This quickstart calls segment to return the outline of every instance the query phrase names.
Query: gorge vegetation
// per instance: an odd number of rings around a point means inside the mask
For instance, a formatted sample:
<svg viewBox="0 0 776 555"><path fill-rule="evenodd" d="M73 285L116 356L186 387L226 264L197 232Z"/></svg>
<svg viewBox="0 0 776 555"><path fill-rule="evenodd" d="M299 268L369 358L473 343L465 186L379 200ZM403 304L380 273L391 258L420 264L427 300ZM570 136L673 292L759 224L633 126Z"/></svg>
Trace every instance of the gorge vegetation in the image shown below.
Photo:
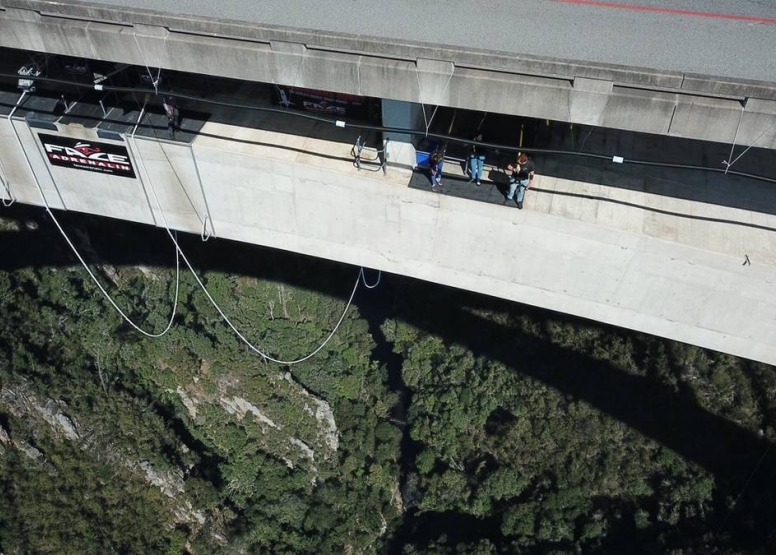
<svg viewBox="0 0 776 555"><path fill-rule="evenodd" d="M776 368L658 338L396 276L384 276L378 289L359 291L337 334L317 356L295 367L270 364L244 346L227 327L188 274L181 272L180 305L171 331L159 339L143 338L118 318L38 210L14 209L0 214L0 454L0 552L9 554L126 553L430 554L579 553L766 554L776 552L776 449ZM181 240L214 297L247 336L276 356L292 359L312 351L336 324L358 273L355 268L220 240L204 244L191 237ZM175 280L174 253L162 231L116 222L70 215L65 225L119 304L146 329L163 330L168 318Z"/></svg>

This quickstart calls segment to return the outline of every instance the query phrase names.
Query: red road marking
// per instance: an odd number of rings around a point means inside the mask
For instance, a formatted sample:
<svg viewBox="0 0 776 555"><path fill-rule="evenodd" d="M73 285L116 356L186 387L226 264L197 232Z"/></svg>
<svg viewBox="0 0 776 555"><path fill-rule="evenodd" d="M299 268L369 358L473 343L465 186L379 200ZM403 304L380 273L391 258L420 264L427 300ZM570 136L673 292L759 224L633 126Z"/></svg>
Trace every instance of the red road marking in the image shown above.
<svg viewBox="0 0 776 555"><path fill-rule="evenodd" d="M671 8L663 7L643 6L593 0L553 0L562 3L584 5L599 7L658 13L672 15L718 19L741 21L772 25L776 25L776 18L767 18L735 14L728 14Z"/></svg>

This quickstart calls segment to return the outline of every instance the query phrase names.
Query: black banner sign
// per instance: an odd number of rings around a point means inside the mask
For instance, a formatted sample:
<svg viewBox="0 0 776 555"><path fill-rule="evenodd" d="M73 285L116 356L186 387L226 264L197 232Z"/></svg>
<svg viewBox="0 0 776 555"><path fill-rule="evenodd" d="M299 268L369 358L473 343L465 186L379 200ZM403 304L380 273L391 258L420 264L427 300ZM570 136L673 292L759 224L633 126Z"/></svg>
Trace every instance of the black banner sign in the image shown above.
<svg viewBox="0 0 776 555"><path fill-rule="evenodd" d="M111 144L95 142L39 133L39 137L42 143L47 157L51 165L126 177L135 178L135 174L129 154L125 147Z"/></svg>
<svg viewBox="0 0 776 555"><path fill-rule="evenodd" d="M276 102L282 106L300 109L307 111L323 113L338 116L347 116L362 119L366 119L368 103L366 98L362 96L286 86L275 86L274 93Z"/></svg>

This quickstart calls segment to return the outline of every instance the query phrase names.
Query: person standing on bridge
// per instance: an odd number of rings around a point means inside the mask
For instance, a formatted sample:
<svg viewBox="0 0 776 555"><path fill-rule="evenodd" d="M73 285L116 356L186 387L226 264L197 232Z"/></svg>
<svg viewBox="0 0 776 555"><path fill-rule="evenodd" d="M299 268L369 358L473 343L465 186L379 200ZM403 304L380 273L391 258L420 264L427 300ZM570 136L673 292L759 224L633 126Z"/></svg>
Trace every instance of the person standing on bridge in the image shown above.
<svg viewBox="0 0 776 555"><path fill-rule="evenodd" d="M481 186L481 179L485 157L484 151L475 143L482 141L482 134L479 134L474 137L475 144L472 145L469 157L469 164L470 178L469 182L475 181L477 186Z"/></svg>
<svg viewBox="0 0 776 555"><path fill-rule="evenodd" d="M509 181L509 189L504 204L515 199L517 203L517 208L522 209L525 192L530 186L535 174L535 168L534 164L525 153L518 153L517 163L508 165L507 169L512 172Z"/></svg>
<svg viewBox="0 0 776 555"><path fill-rule="evenodd" d="M163 101L163 105L168 121L168 134L171 139L174 139L176 129L179 125L180 121L180 112L174 99L170 97L165 97Z"/></svg>
<svg viewBox="0 0 776 555"><path fill-rule="evenodd" d="M438 185L441 185L442 173L442 169L444 164L444 160L446 145L443 145L432 154L429 161L429 165L431 174L431 180L432 190L435 190Z"/></svg>

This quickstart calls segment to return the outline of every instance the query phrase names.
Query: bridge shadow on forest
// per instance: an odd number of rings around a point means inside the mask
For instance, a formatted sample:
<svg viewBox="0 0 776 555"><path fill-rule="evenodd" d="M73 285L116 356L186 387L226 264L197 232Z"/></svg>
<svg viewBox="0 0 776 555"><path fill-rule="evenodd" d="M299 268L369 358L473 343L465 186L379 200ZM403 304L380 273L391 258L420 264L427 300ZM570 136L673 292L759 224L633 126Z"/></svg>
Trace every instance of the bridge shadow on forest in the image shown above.
<svg viewBox="0 0 776 555"><path fill-rule="evenodd" d="M583 401L710 472L714 476L716 513L704 519L698 518L692 527L692 532L724 531L733 533L748 548L762 547L771 531L776 512L776 449L771 449L771 442L729 420L711 413L697 405L691 394L649 377L629 374L612 364L534 336L520 333L472 313L472 308L503 312L505 301L474 295L466 297L467 308L452 302L441 302L441 295L457 293L451 289L440 293L433 310L417 310L409 306L397 316L417 327L445 338L446 342L457 343L470 349L475 355L489 358L558 390L569 400ZM611 531L607 540L619 549L628 544L628 553L656 553L668 548L654 544L657 534L667 529L639 530L624 517L615 529ZM431 285L402 283L401 291L408 304L431 304L423 295L429 296ZM529 307L520 311L535 315L539 320L551 319L570 322L583 322L582 319ZM441 514L418 520L417 530L421 532L435 523ZM726 504L740 495L734 510L729 515ZM457 526L447 530L448 536L456 537L462 535ZM537 549L537 553L564 547L556 545L547 545ZM608 499L598 501L622 504L622 499ZM474 536L478 537L474 523L470 522ZM596 322L599 327L616 329ZM413 295L414 288L421 296Z"/></svg>
<svg viewBox="0 0 776 555"><path fill-rule="evenodd" d="M690 395L647 377L628 374L611 364L533 336L523 335L471 312L472 308L502 311L513 303L397 276L385 276L381 290L360 293L355 304L369 304L369 295L391 295L404 310L394 316L426 331L471 349L475 355L488 357L560 391L565 396L585 402L709 471L715 477L717 510L703 523L706 532L716 530L724 524L724 529L754 547L762 545L776 517L776 495L773 490L776 476L776 449L771 449L769 441L734 423L700 408ZM281 251L223 240L204 243L197 236L181 235L181 246L197 268L283 281L291 285L346 299L358 270L346 265ZM164 231L147 226L64 212L60 217L66 229L87 228L100 263L115 265L144 265L174 267L174 256ZM42 210L25 207L0 211L0 216L18 221L18 230L0 231L0 270L10 270L29 267L71 266L76 262ZM539 318L579 322L583 320L523 306L521 310ZM630 524L623 524L619 535L649 543L648 532L636 532ZM449 520L450 532L461 533L456 519L438 518L437 527ZM742 494L728 520L725 499L735 499ZM402 533L412 534L411 528L423 522L406 522ZM433 310L428 310L430 299L436 299ZM631 547L628 552L642 552Z"/></svg>

